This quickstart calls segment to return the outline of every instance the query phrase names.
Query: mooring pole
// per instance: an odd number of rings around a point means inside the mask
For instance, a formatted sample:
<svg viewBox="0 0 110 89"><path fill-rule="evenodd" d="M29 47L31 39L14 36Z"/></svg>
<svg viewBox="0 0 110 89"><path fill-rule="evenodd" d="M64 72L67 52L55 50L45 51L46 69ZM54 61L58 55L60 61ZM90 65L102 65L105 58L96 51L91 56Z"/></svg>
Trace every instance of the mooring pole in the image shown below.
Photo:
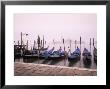
<svg viewBox="0 0 110 89"><path fill-rule="evenodd" d="M70 55L71 53L71 39L70 41Z"/></svg>
<svg viewBox="0 0 110 89"><path fill-rule="evenodd" d="M65 43L64 38L63 38L64 50L65 52Z"/></svg>
<svg viewBox="0 0 110 89"><path fill-rule="evenodd" d="M44 34L43 36L43 49L44 47Z"/></svg>
<svg viewBox="0 0 110 89"><path fill-rule="evenodd" d="M91 37L90 39L90 46L91 44Z"/></svg>
<svg viewBox="0 0 110 89"><path fill-rule="evenodd" d="M80 65L78 66L81 66L81 60L82 56L81 55L81 35L80 37L80 64L79 62Z"/></svg>
<svg viewBox="0 0 110 89"><path fill-rule="evenodd" d="M64 37L63 39L64 51L65 55L64 62L64 67L66 64L66 58L67 54L66 56L65 46L65 42Z"/></svg>
<svg viewBox="0 0 110 89"><path fill-rule="evenodd" d="M91 51L91 37L90 39L90 53Z"/></svg>
<svg viewBox="0 0 110 89"><path fill-rule="evenodd" d="M93 48L94 46L94 37L93 39Z"/></svg>
<svg viewBox="0 0 110 89"><path fill-rule="evenodd" d="M27 51L28 49L28 39L27 41Z"/></svg>
<svg viewBox="0 0 110 89"><path fill-rule="evenodd" d="M18 47L19 45L19 40L18 42Z"/></svg>
<svg viewBox="0 0 110 89"><path fill-rule="evenodd" d="M76 49L76 39L75 41L75 51Z"/></svg>
<svg viewBox="0 0 110 89"><path fill-rule="evenodd" d="M35 39L34 42L33 49L35 49Z"/></svg>
<svg viewBox="0 0 110 89"><path fill-rule="evenodd" d="M81 48L81 35L80 38L80 61L82 58L81 53L82 55L81 51L82 53ZM81 65L81 60L80 62L80 67Z"/></svg>
<svg viewBox="0 0 110 89"><path fill-rule="evenodd" d="M40 48L40 38L38 34L38 43L37 41L38 45L38 62L39 64L39 60Z"/></svg>
<svg viewBox="0 0 110 89"><path fill-rule="evenodd" d="M41 42L41 46L40 46L42 49L42 39Z"/></svg>
<svg viewBox="0 0 110 89"><path fill-rule="evenodd" d="M22 47L22 31L21 34L21 58L22 56L22 50L23 52Z"/></svg>
<svg viewBox="0 0 110 89"><path fill-rule="evenodd" d="M81 50L81 35L80 37L80 52Z"/></svg>

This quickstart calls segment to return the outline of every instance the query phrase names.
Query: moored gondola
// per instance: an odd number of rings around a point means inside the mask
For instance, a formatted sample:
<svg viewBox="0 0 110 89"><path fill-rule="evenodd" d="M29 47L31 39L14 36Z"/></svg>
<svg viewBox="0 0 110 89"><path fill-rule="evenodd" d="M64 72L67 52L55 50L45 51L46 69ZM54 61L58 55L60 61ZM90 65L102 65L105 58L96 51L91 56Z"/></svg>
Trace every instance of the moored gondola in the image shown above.
<svg viewBox="0 0 110 89"><path fill-rule="evenodd" d="M49 48L46 48L41 50L40 48L40 54L38 49L29 50L25 50L23 54L23 57L24 59L28 58L26 59L31 58L37 58L35 59L39 58L43 58L41 54L47 50Z"/></svg>
<svg viewBox="0 0 110 89"><path fill-rule="evenodd" d="M49 56L53 54L54 48L54 46L52 49L43 51L44 52L40 53L39 57L43 59L48 59Z"/></svg>
<svg viewBox="0 0 110 89"><path fill-rule="evenodd" d="M54 51L53 54L49 55L48 58L49 59L53 59L58 60L56 59L61 59L65 58L65 56L64 52Z"/></svg>
<svg viewBox="0 0 110 89"><path fill-rule="evenodd" d="M94 58L94 62L98 63L97 62L97 50L94 46L93 54Z"/></svg>
<svg viewBox="0 0 110 89"><path fill-rule="evenodd" d="M65 53L61 48L60 46L60 49L56 51L53 51L52 54L51 53L48 57L48 59L53 59L58 60L56 59L61 59L65 58Z"/></svg>
<svg viewBox="0 0 110 89"><path fill-rule="evenodd" d="M81 58L80 57L81 52L79 48L77 46L77 48L74 52L69 55L68 56L68 61L69 61L72 62L70 61L75 61Z"/></svg>
<svg viewBox="0 0 110 89"><path fill-rule="evenodd" d="M84 50L82 54L83 56L83 60L90 61L92 57L91 53L85 48L84 49Z"/></svg>

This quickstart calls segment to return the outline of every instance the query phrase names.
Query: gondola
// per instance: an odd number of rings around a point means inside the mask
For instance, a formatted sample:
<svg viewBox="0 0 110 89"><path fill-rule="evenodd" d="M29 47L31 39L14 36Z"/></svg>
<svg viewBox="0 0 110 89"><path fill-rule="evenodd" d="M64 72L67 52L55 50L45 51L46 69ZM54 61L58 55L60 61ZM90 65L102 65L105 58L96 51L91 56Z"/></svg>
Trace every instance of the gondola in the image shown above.
<svg viewBox="0 0 110 89"><path fill-rule="evenodd" d="M47 48L40 50L40 54L38 49L29 50L25 50L24 55L23 53L23 58L26 59L30 58L28 59L33 58L45 58L41 56L43 55L40 55L47 50L48 50L48 46Z"/></svg>
<svg viewBox="0 0 110 89"><path fill-rule="evenodd" d="M71 61L75 61L81 58L80 57L81 52L79 48L77 46L77 49L72 53L68 56L68 61L73 62Z"/></svg>
<svg viewBox="0 0 110 89"><path fill-rule="evenodd" d="M24 59L28 59L29 58L30 59L30 58L42 58L42 55L41 55L43 52L45 52L46 50L48 50L48 47L47 48L35 49L34 47L33 49L30 50L24 50L24 52L23 52L23 57ZM39 51L39 50L41 50ZM40 53L39 53L40 52Z"/></svg>
<svg viewBox="0 0 110 89"><path fill-rule="evenodd" d="M61 48L61 46L57 51L53 51L53 53L47 57L49 58L47 59L56 59L54 60L60 59L60 60L64 58L65 58L65 53Z"/></svg>
<svg viewBox="0 0 110 89"><path fill-rule="evenodd" d="M34 49L32 50L25 50L23 54L23 58L25 59L29 59L28 58L30 59L31 58L37 58L38 56L38 51Z"/></svg>
<svg viewBox="0 0 110 89"><path fill-rule="evenodd" d="M83 55L83 59L87 61L90 61L92 57L91 53L85 48L84 49L84 50L82 54Z"/></svg>
<svg viewBox="0 0 110 89"><path fill-rule="evenodd" d="M49 56L53 54L54 48L53 46L53 48L49 50L45 50L44 52L40 53L39 57L43 59L48 59Z"/></svg>
<svg viewBox="0 0 110 89"><path fill-rule="evenodd" d="M56 59L61 59L65 58L64 51L60 52L62 51L55 51L50 55L49 54L48 59L53 59L58 60Z"/></svg>
<svg viewBox="0 0 110 89"><path fill-rule="evenodd" d="M94 62L97 62L97 50L94 46L93 54L94 58Z"/></svg>

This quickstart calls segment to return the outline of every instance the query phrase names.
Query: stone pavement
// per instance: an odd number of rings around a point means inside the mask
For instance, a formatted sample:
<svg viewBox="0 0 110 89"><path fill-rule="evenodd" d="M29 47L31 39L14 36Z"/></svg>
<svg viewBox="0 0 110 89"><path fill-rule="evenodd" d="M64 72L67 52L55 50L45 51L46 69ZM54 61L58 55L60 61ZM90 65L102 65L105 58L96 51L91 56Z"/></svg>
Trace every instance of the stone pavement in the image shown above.
<svg viewBox="0 0 110 89"><path fill-rule="evenodd" d="M41 64L27 63L15 62L14 65L14 75L17 76L96 76L97 74L97 70L95 69L87 69L83 68L71 67L58 66L50 65Z"/></svg>

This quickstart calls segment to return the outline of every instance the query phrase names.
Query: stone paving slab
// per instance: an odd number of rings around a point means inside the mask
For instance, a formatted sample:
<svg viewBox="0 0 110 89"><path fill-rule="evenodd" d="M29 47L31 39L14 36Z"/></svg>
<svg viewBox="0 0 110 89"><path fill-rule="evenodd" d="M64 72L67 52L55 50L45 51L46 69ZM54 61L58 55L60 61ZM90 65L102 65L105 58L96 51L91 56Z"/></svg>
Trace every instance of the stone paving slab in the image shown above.
<svg viewBox="0 0 110 89"><path fill-rule="evenodd" d="M48 65L42 64L28 63L15 62L14 65L14 75L17 76L96 76L97 74L97 70L95 69L88 69L84 68L70 67L60 66Z"/></svg>

